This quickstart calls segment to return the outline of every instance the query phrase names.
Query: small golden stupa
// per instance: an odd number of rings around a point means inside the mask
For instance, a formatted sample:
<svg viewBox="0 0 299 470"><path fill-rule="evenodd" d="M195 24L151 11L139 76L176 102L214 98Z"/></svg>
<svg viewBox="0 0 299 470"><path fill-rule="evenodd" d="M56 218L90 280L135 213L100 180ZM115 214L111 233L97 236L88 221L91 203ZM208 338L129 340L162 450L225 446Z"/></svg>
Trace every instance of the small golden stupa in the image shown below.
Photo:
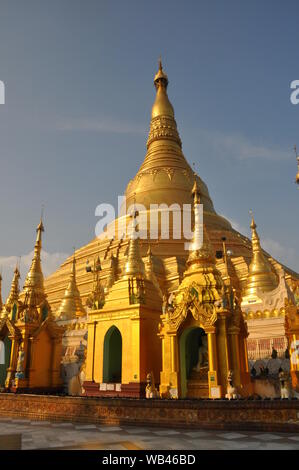
<svg viewBox="0 0 299 470"><path fill-rule="evenodd" d="M19 298L19 288L18 283L20 275L16 267L10 293L5 305L6 312L0 323L0 339L7 344L6 355L7 367L4 384L5 388L14 392L25 391L56 391L61 388L60 367L62 344L62 339L64 328L59 327L53 318L44 288L44 280L41 265L42 233L44 230L42 221L38 224L32 264L26 277L23 294Z"/></svg>
<svg viewBox="0 0 299 470"><path fill-rule="evenodd" d="M274 290L278 285L278 279L272 268L270 263L264 255L260 244L260 240L256 230L256 224L254 218L252 217L251 227L252 235L252 259L249 268L248 276L246 282L246 286L243 292L243 299L247 297L252 297L257 296L259 292L262 293Z"/></svg>
<svg viewBox="0 0 299 470"><path fill-rule="evenodd" d="M76 264L75 253L74 255L70 274L69 283L66 290L60 306L56 314L57 320L72 320L77 318L86 316L86 312L83 306L79 291L77 287L76 280Z"/></svg>

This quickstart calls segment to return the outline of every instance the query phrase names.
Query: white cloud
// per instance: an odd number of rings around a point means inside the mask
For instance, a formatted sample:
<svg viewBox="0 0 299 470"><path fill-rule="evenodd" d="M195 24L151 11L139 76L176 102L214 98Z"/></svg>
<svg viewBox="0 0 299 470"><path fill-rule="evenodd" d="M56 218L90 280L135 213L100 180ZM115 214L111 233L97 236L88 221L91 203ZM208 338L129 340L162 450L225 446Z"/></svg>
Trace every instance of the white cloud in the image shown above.
<svg viewBox="0 0 299 470"><path fill-rule="evenodd" d="M112 118L106 117L100 117L95 119L89 118L69 118L63 119L58 122L58 130L65 131L88 131L108 133L129 134L144 134L145 132L146 126L136 123L131 123L126 121L122 121L116 120Z"/></svg>
<svg viewBox="0 0 299 470"><path fill-rule="evenodd" d="M199 130L201 141L206 143L217 155L226 155L241 160L255 158L273 160L283 160L292 158L292 149L284 149L250 141L247 137L241 134L237 133L226 134L226 133L219 131Z"/></svg>
<svg viewBox="0 0 299 470"><path fill-rule="evenodd" d="M16 256L9 256L7 257L0 257L0 269L2 269L2 273L3 281L2 285L3 287L2 291L3 299L5 299L9 291L15 267L20 258ZM49 253L43 250L41 256L43 273L45 277L49 276L53 272L56 270L69 255L65 253ZM21 275L20 287L22 287L27 273L30 267L32 261L33 255L33 250L29 253L21 256L21 263L20 267Z"/></svg>
<svg viewBox="0 0 299 470"><path fill-rule="evenodd" d="M268 252L271 256L279 260L281 260L281 262L286 263L289 261L293 263L296 256L296 253L294 249L290 247L287 247L280 245L280 243L276 241L269 238L261 239L261 243L264 250Z"/></svg>
<svg viewBox="0 0 299 470"><path fill-rule="evenodd" d="M229 217L224 214L219 214L223 217L230 222L233 228L244 236L249 237L249 225L246 227L242 225L237 221L236 220Z"/></svg>

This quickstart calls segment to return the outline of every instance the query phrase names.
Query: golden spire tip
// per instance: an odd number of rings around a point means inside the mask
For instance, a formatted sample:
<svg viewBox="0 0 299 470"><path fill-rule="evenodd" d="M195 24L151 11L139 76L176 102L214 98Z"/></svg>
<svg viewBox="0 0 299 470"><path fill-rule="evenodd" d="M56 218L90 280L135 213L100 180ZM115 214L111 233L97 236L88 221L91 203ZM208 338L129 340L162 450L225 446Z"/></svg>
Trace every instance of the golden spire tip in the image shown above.
<svg viewBox="0 0 299 470"><path fill-rule="evenodd" d="M252 219L251 222L250 227L253 229L257 228L256 227L256 225L253 212L250 208L249 214L250 214Z"/></svg>

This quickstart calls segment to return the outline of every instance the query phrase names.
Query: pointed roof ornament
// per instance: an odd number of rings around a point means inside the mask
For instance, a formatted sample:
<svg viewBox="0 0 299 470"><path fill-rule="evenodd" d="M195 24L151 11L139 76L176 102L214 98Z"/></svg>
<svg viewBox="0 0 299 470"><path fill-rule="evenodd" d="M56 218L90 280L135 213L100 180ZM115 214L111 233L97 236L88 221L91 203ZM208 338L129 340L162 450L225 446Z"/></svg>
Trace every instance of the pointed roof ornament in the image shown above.
<svg viewBox="0 0 299 470"><path fill-rule="evenodd" d="M135 209L135 203L134 205L133 214L131 214L132 222L132 227L127 258L127 261L125 267L125 274L128 276L138 276L143 277L145 272L144 269L144 264L140 252L139 241L139 237L136 231L137 226L136 224L136 220L139 214Z"/></svg>
<svg viewBox="0 0 299 470"><path fill-rule="evenodd" d="M19 288L20 270L19 272L18 264L16 264L13 277L10 291L5 303L6 307L10 306L17 302L18 302L20 289Z"/></svg>
<svg viewBox="0 0 299 470"><path fill-rule="evenodd" d="M159 68L154 78L154 83L156 90L156 98L152 108L152 119L156 118L159 116L165 116L171 119L174 119L174 110L172 105L170 102L167 94L168 78L167 74L164 72L161 59L159 61ZM175 133L174 140L177 140L180 145L181 143L177 131ZM174 122L174 127L176 130L176 125Z"/></svg>
<svg viewBox="0 0 299 470"><path fill-rule="evenodd" d="M151 247L151 245L149 244L147 252L147 256L145 262L145 271L148 277L150 278L153 272L153 257Z"/></svg>
<svg viewBox="0 0 299 470"><path fill-rule="evenodd" d="M36 230L37 234L34 249L34 253L31 266L27 275L24 286L25 297L24 302L25 307L36 307L42 303L46 298L44 287L44 279L41 266L42 235L44 231L42 216Z"/></svg>
<svg viewBox="0 0 299 470"><path fill-rule="evenodd" d="M250 211L252 218L250 226L252 234L252 260L249 267L248 275L246 285L244 292L244 297L254 295L261 291L261 292L274 290L278 284L277 278L272 270L271 265L267 258L264 255L263 251L261 247L260 240L256 229L257 227L252 211Z"/></svg>
<svg viewBox="0 0 299 470"><path fill-rule="evenodd" d="M74 251L69 278L69 282L59 308L56 315L58 320L71 320L76 318L85 316L86 312L83 306L79 291L77 286L76 277L76 264L75 251Z"/></svg>
<svg viewBox="0 0 299 470"><path fill-rule="evenodd" d="M156 89L158 88L159 84L163 84L167 89L168 83L168 78L167 74L163 71L162 60L160 55L158 62L158 67L159 65L158 71L155 76L154 78L154 82Z"/></svg>
<svg viewBox="0 0 299 470"><path fill-rule="evenodd" d="M153 253L152 252L152 251L150 243L147 252L147 256L144 263L145 269L145 273L146 277L156 288L157 292L162 300L163 295L158 281L154 271Z"/></svg>
<svg viewBox="0 0 299 470"><path fill-rule="evenodd" d="M200 205L200 192L197 181L196 176L194 179L194 184L192 190L193 201L194 219L194 233L187 262L187 267L194 263L198 263L199 261L204 265L205 263L210 264L214 264L215 260L212 248L210 242L209 237L204 224L201 220L204 213L200 214L201 210Z"/></svg>

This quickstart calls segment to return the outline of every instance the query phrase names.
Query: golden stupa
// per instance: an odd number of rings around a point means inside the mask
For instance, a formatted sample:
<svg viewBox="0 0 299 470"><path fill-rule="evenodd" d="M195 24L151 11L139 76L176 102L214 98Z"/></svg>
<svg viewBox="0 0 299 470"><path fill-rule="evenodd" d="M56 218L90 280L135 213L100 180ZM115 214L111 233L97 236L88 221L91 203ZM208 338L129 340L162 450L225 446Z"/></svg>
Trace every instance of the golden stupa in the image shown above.
<svg viewBox="0 0 299 470"><path fill-rule="evenodd" d="M86 312L82 304L82 301L77 287L76 280L76 259L74 254L69 280L69 283L66 289L60 306L56 315L58 320L72 320L76 318L86 316Z"/></svg>
<svg viewBox="0 0 299 470"><path fill-rule="evenodd" d="M129 183L125 192L127 206L142 204L149 210L150 204L192 204L192 188L194 184L194 173L182 151L182 143L178 132L173 109L167 94L168 78L160 63L154 81L156 96L153 106L145 159L134 178ZM226 248L230 251L229 268L232 281L239 292L245 289L250 264L252 260L252 252L250 239L233 229L229 221L216 213L206 185L199 176L195 177L201 196L201 202L204 207L204 221L214 252L223 250L223 236L226 240ZM95 238L86 245L76 251L76 275L77 285L84 305L93 288L93 278L85 269L87 259L101 257L101 282L106 291L125 268L129 238L118 237L117 229L115 238ZM171 232L169 239L162 239L160 232L158 240L140 240L141 257L145 257L150 245L154 253L153 259L154 271L162 291L169 293L176 290L184 272L188 253L185 247L185 239L173 239ZM59 308L69 281L69 274L73 258L70 256L59 269L45 280L45 289L50 303L54 311ZM299 275L290 269L282 265L263 250L263 254L274 274L280 266L285 270L286 278L289 283L298 282ZM218 269L224 278L227 272L227 264L223 257L216 260ZM116 225L121 222L124 216L116 219Z"/></svg>
<svg viewBox="0 0 299 470"><path fill-rule="evenodd" d="M264 255L260 244L260 240L256 230L256 224L254 218L252 217L251 227L252 235L252 251L253 253L252 260L249 266L249 271L246 286L243 292L243 297L256 295L259 291L263 292L272 291L276 288L278 284L278 280L272 268L270 263Z"/></svg>
<svg viewBox="0 0 299 470"><path fill-rule="evenodd" d="M25 280L24 289L19 297L19 280L20 276L19 269L16 267L9 295L2 311L0 322L0 340L5 344L5 366L0 369L0 386L13 392L29 391L42 392L59 391L62 386L60 375L60 367L62 351L62 337L65 329L59 326L53 317L44 287L44 279L41 264L42 234L44 228L41 220L36 230L37 234L34 249L33 259Z"/></svg>

